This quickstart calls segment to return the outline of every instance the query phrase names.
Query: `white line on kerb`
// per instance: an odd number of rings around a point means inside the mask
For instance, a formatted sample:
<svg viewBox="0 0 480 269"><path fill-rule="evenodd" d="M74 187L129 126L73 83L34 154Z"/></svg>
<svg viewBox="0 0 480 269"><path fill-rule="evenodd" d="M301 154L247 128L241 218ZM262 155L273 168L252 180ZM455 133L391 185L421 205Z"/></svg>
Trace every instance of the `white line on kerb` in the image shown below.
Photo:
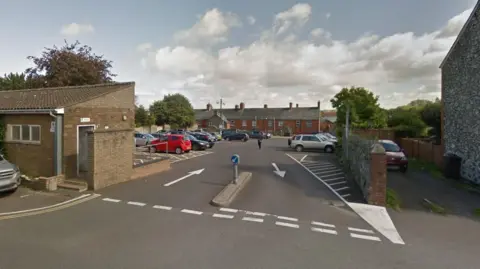
<svg viewBox="0 0 480 269"><path fill-rule="evenodd" d="M249 217L245 217L243 218L242 219L242 220L247 221L253 222L257 222L262 223L264 220L260 218L253 218Z"/></svg>
<svg viewBox="0 0 480 269"><path fill-rule="evenodd" d="M107 198L105 198L101 200L108 202L112 202L117 203L121 201L122 200Z"/></svg>
<svg viewBox="0 0 480 269"><path fill-rule="evenodd" d="M299 225L297 224L288 223L284 222L277 222L279 221L275 222L276 225L285 227L294 228L299 228Z"/></svg>
<svg viewBox="0 0 480 269"><path fill-rule="evenodd" d="M304 155L301 159L300 161L303 162L304 160L308 155Z"/></svg>
<svg viewBox="0 0 480 269"><path fill-rule="evenodd" d="M266 213L259 212L255 212L247 211L246 214L250 215L259 216L263 217L267 215Z"/></svg>
<svg viewBox="0 0 480 269"><path fill-rule="evenodd" d="M311 227L311 231L325 233L330 234L337 235L337 231L329 229L325 229L319 228Z"/></svg>
<svg viewBox="0 0 480 269"><path fill-rule="evenodd" d="M199 211L184 209L182 209L181 212L184 213L196 215L200 215L204 212Z"/></svg>
<svg viewBox="0 0 480 269"><path fill-rule="evenodd" d="M233 219L234 217L233 215L217 214L213 214L213 217L218 218Z"/></svg>
<svg viewBox="0 0 480 269"><path fill-rule="evenodd" d="M145 203L137 202L130 201L126 204L138 206L145 206L146 204Z"/></svg>
<svg viewBox="0 0 480 269"><path fill-rule="evenodd" d="M351 237L355 238L368 240L375 241L381 241L381 239L379 237L373 236L364 235L352 233L350 233Z"/></svg>
<svg viewBox="0 0 480 269"><path fill-rule="evenodd" d="M226 208L221 208L218 210L225 212L237 213L239 211L238 209Z"/></svg>
<svg viewBox="0 0 480 269"><path fill-rule="evenodd" d="M348 227L348 230L356 232L360 232L365 233L373 234L375 233L371 230L366 229L362 229L356 228Z"/></svg>
<svg viewBox="0 0 480 269"><path fill-rule="evenodd" d="M290 221L294 221L295 222L299 220L297 218L293 218L284 216L277 216L278 219Z"/></svg>
<svg viewBox="0 0 480 269"><path fill-rule="evenodd" d="M331 228L335 228L335 225L331 224L324 223L322 222L318 222L312 221L311 224L314 225L322 226Z"/></svg>
<svg viewBox="0 0 480 269"><path fill-rule="evenodd" d="M154 205L153 208L158 209L166 210L170 210L173 208L168 206Z"/></svg>

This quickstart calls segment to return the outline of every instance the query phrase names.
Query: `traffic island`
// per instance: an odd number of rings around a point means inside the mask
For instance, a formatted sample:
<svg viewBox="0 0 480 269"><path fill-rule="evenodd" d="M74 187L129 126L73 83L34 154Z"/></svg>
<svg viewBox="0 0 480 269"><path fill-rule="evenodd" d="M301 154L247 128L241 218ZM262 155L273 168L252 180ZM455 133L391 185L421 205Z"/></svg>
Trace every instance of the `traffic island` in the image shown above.
<svg viewBox="0 0 480 269"><path fill-rule="evenodd" d="M211 200L210 204L214 206L221 207L228 207L245 187L248 183L252 177L252 173L248 172L241 172L238 177L235 184L235 182L229 183L222 191Z"/></svg>

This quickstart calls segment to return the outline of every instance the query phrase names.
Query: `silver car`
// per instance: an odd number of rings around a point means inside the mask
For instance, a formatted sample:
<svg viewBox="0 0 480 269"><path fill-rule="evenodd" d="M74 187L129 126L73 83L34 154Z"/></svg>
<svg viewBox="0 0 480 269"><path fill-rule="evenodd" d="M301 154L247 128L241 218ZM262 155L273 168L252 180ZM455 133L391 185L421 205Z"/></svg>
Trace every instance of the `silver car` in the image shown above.
<svg viewBox="0 0 480 269"><path fill-rule="evenodd" d="M334 141L329 140L324 136L315 135L309 134L301 134L295 136L294 140L291 141L290 147L294 149L298 152L300 152L306 149L315 150L323 150L328 153L333 153L335 149Z"/></svg>
<svg viewBox="0 0 480 269"><path fill-rule="evenodd" d="M150 144L151 142L152 141L156 139L156 138L149 134L135 133L135 144L137 147L146 146Z"/></svg>
<svg viewBox="0 0 480 269"><path fill-rule="evenodd" d="M14 191L20 186L21 180L21 174L18 167L15 165L9 162L1 155L0 156L0 192Z"/></svg>

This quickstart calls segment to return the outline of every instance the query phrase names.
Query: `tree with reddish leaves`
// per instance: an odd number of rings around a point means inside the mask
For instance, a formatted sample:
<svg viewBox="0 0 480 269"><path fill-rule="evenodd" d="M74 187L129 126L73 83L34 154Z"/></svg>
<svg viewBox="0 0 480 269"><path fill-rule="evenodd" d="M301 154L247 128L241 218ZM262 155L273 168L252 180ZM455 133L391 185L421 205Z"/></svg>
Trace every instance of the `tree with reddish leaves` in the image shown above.
<svg viewBox="0 0 480 269"><path fill-rule="evenodd" d="M116 75L111 72L112 65L112 61L104 59L103 55L100 56L93 53L91 47L86 45L81 45L79 41L71 44L66 41L62 47L53 46L52 48L45 48L40 57L30 56L26 58L33 61L34 67L28 68L25 73L30 81L30 86L34 88L45 87L53 87L74 86L100 84L111 82Z"/></svg>

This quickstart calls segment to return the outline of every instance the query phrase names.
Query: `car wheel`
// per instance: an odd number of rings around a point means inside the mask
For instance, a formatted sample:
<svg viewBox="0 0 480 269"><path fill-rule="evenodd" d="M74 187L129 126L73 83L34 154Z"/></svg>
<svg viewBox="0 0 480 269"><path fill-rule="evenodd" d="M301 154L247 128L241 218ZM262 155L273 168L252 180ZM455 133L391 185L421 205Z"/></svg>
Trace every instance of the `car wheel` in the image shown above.
<svg viewBox="0 0 480 269"><path fill-rule="evenodd" d="M406 173L408 168L407 166L402 166L401 165L400 170L402 173Z"/></svg>
<svg viewBox="0 0 480 269"><path fill-rule="evenodd" d="M334 150L335 149L331 146L326 146L324 149L325 152L328 153L332 153Z"/></svg>
<svg viewBox="0 0 480 269"><path fill-rule="evenodd" d="M183 150L179 147L175 149L175 153L178 154L182 154L183 152Z"/></svg>
<svg viewBox="0 0 480 269"><path fill-rule="evenodd" d="M295 148L296 151L298 152L302 152L303 150L303 146L299 145L298 144Z"/></svg>
<svg viewBox="0 0 480 269"><path fill-rule="evenodd" d="M229 141L230 141L230 137L229 139L228 137L224 140Z"/></svg>
<svg viewBox="0 0 480 269"><path fill-rule="evenodd" d="M192 146L192 150L196 151L199 150L199 146L195 144L195 145Z"/></svg>

